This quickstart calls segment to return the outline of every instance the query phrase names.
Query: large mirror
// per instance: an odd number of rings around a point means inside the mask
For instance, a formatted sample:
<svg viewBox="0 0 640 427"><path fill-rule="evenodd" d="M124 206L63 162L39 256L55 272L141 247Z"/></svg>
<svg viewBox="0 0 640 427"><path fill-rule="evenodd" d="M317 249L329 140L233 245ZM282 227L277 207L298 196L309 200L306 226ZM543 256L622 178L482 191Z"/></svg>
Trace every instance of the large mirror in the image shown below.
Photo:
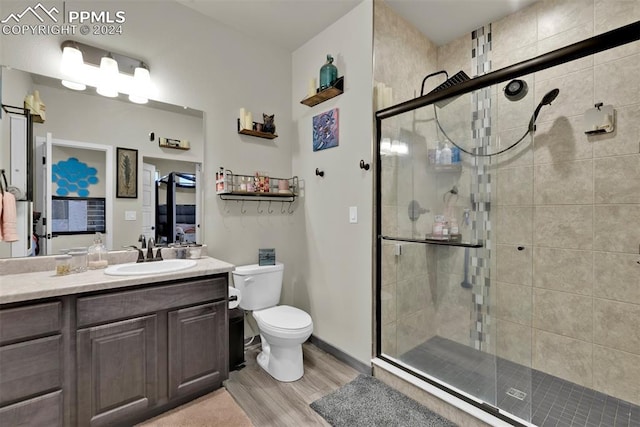
<svg viewBox="0 0 640 427"><path fill-rule="evenodd" d="M1 75L2 115L0 121L3 142L0 148L0 169L4 169L9 186L14 184L26 193L30 182L32 190L27 201L17 201L17 224L19 241L11 243L0 240L0 258L57 254L64 249L91 246L96 231L104 231L104 240L110 250L129 245L140 245L152 238L160 245L180 241L202 243L203 237L201 192L204 187L200 181L204 154L204 112L190 108L152 101L145 105L133 104L126 97L106 98L99 95L91 88L78 92L63 87L59 80L2 66ZM25 97L37 91L45 107L44 123L32 123L33 149L21 153L19 140L29 137L28 123L20 113ZM16 167L30 157L31 165L28 169ZM160 138L184 142L172 144L160 144Z"/></svg>

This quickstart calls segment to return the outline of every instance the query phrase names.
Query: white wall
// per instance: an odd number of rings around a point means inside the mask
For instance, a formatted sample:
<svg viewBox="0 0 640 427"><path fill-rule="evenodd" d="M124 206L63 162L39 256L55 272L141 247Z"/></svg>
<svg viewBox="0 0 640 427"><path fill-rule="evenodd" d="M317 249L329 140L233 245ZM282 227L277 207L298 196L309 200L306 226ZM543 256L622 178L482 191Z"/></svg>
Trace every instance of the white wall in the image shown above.
<svg viewBox="0 0 640 427"><path fill-rule="evenodd" d="M174 2L162 1L82 2L66 1L66 9L125 10L126 19L121 36L74 36L79 41L143 59L149 64L152 78L159 90L157 100L178 105L185 105L205 111L205 144L203 156L205 183L213 183L215 170L221 165L238 173L252 173L258 170L265 170L276 176L291 177L291 149L293 136L291 120L291 55L286 51L241 34ZM279 260L290 266L297 263L296 255L302 246L293 236L292 225L298 215L281 215L278 205L273 215L257 214L255 205L248 206L254 214L241 216L235 204L227 205L219 200L211 185L205 190L204 203L205 242L212 256L237 264L256 263L259 247L276 247ZM47 76L59 77L60 43L73 36L3 36L0 63ZM262 112L275 114L278 138L272 141L239 135L236 131L236 120L240 106L252 111L254 117L260 117ZM23 10L24 2L3 1L2 12ZM45 6L60 3L44 1Z"/></svg>
<svg viewBox="0 0 640 427"><path fill-rule="evenodd" d="M293 53L292 60L292 105L297 134L297 143L293 148L293 171L305 183L305 196L301 208L305 212L298 229L303 246L294 278L293 304L308 311L313 319L315 336L368 365L372 352L372 197L374 175L372 170L364 171L359 168L361 158L371 164L372 148L372 58L373 4L367 0ZM345 76L345 92L341 95L311 108L298 103L306 96L309 79L317 76L328 52L334 56L339 76ZM312 152L312 116L338 107L340 128L339 147ZM349 224L349 206L358 207L358 224ZM324 179L315 175L316 167L325 171Z"/></svg>

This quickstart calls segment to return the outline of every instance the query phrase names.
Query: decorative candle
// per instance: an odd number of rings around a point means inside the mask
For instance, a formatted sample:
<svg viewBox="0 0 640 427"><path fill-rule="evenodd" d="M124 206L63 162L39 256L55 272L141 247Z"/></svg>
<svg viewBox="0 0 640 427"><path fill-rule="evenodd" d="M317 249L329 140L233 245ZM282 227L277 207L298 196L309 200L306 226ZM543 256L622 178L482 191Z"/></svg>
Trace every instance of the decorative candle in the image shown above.
<svg viewBox="0 0 640 427"><path fill-rule="evenodd" d="M377 83L376 88L376 98L377 110L380 110L384 108L384 87L385 87L384 83Z"/></svg>
<svg viewBox="0 0 640 427"><path fill-rule="evenodd" d="M308 86L308 91L307 96L310 97L315 95L316 93L316 80L315 78L311 78L309 81Z"/></svg>
<svg viewBox="0 0 640 427"><path fill-rule="evenodd" d="M240 128L241 130L245 128L246 118L246 112L244 108L240 108L240 113L239 117L240 121Z"/></svg>
<svg viewBox="0 0 640 427"><path fill-rule="evenodd" d="M390 107L392 104L392 88L390 87L385 87L384 90L384 108Z"/></svg>
<svg viewBox="0 0 640 427"><path fill-rule="evenodd" d="M247 112L246 115L245 129L253 129L253 125L252 114L251 112Z"/></svg>

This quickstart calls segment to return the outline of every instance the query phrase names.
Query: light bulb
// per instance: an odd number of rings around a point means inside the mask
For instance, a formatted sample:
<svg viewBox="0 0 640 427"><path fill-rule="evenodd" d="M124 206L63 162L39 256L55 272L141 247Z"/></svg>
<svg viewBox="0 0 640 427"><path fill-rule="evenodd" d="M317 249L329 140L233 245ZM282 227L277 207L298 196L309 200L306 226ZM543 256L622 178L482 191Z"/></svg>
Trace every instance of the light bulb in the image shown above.
<svg viewBox="0 0 640 427"><path fill-rule="evenodd" d="M97 88L97 93L103 96L110 97L118 97L118 92L117 87L119 74L118 65L116 60L108 56L106 56L101 58L100 67L100 73L99 82Z"/></svg>
<svg viewBox="0 0 640 427"><path fill-rule="evenodd" d="M63 47L63 52L61 64L61 71L65 79L61 81L64 86L74 90L86 90L86 85L79 82L83 80L83 70L84 64L82 52L77 48L70 46Z"/></svg>
<svg viewBox="0 0 640 427"><path fill-rule="evenodd" d="M148 102L148 97L151 83L150 78L149 70L142 66L135 68L134 75L132 85L131 92L128 99L132 102L140 104L144 104Z"/></svg>

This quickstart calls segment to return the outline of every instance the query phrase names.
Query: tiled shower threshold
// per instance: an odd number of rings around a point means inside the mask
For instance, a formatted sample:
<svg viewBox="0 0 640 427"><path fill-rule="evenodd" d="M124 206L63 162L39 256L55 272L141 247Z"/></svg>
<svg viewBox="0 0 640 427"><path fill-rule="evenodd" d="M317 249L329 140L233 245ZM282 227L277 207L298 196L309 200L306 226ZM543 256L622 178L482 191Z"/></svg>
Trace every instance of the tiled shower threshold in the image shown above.
<svg viewBox="0 0 640 427"><path fill-rule="evenodd" d="M543 427L563 427L576 426L599 427L640 427L640 406L613 397L545 373L471 348L441 337L436 336L398 357L400 361L412 367L514 415L522 420L530 420L533 424Z"/></svg>

